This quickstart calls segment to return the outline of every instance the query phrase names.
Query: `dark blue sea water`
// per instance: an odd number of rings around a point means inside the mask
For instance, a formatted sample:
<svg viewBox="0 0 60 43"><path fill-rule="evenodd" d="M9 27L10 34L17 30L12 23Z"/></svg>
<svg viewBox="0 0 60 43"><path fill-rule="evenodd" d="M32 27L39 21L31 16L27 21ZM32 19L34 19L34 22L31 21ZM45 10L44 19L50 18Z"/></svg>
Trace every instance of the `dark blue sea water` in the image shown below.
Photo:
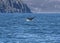
<svg viewBox="0 0 60 43"><path fill-rule="evenodd" d="M60 43L60 14L58 13L47 13L33 14L18 14L20 13L12 14L6 14L8 13L4 14L5 13L1 14L0 15L0 43ZM31 21L26 21L26 17L27 19L29 17L36 17Z"/></svg>

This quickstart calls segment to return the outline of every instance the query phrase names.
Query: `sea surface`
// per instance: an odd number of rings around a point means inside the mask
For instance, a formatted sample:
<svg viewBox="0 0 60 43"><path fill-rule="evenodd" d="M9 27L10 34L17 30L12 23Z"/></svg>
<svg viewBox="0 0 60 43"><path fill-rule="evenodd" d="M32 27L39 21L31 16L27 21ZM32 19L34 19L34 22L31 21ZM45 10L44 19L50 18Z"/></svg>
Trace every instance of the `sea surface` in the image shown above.
<svg viewBox="0 0 60 43"><path fill-rule="evenodd" d="M46 13L34 14L30 14L28 13L24 14L20 13L22 14L18 13L14 14L16 13L11 14L13 13L1 13L0 16L0 43L60 43L60 13ZM31 18L29 17L33 17L35 18L31 21L26 21L27 18Z"/></svg>

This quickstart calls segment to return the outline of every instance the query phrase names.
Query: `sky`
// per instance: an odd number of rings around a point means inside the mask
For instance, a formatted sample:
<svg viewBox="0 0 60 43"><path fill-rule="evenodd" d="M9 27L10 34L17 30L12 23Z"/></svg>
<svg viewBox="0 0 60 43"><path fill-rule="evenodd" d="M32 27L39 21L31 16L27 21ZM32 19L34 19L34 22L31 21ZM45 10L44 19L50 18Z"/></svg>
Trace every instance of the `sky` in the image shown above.
<svg viewBox="0 0 60 43"><path fill-rule="evenodd" d="M21 0L26 4L28 4L26 5L30 8L33 13L37 13L44 12L60 12L60 0Z"/></svg>

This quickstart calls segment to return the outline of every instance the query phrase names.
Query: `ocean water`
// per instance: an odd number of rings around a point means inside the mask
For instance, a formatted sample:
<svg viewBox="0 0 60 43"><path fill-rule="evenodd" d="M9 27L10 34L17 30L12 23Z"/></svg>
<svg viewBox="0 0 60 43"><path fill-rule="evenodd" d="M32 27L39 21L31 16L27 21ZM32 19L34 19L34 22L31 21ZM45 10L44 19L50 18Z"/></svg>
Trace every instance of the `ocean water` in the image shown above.
<svg viewBox="0 0 60 43"><path fill-rule="evenodd" d="M13 14L9 13L11 14L4 13L6 14L2 13L0 15L0 43L60 43L60 13L47 13L33 14L27 14L29 13L23 14L18 14L20 13ZM36 17L31 21L27 21L25 20L29 17Z"/></svg>

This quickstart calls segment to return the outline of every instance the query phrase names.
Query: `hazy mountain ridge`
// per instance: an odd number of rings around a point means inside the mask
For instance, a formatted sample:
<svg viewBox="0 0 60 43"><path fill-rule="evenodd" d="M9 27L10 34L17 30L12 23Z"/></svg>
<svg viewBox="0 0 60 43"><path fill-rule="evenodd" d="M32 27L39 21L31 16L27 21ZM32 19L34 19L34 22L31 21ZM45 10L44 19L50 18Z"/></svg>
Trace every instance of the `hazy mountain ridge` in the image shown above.
<svg viewBox="0 0 60 43"><path fill-rule="evenodd" d="M33 13L37 13L44 12L60 12L60 0L25 0L27 1L23 0L29 7Z"/></svg>
<svg viewBox="0 0 60 43"><path fill-rule="evenodd" d="M15 13L13 12L17 13L15 12L22 13L31 13L30 9L28 8L26 4L25 4L20 0L0 0L0 12L4 13L2 12L7 13Z"/></svg>

